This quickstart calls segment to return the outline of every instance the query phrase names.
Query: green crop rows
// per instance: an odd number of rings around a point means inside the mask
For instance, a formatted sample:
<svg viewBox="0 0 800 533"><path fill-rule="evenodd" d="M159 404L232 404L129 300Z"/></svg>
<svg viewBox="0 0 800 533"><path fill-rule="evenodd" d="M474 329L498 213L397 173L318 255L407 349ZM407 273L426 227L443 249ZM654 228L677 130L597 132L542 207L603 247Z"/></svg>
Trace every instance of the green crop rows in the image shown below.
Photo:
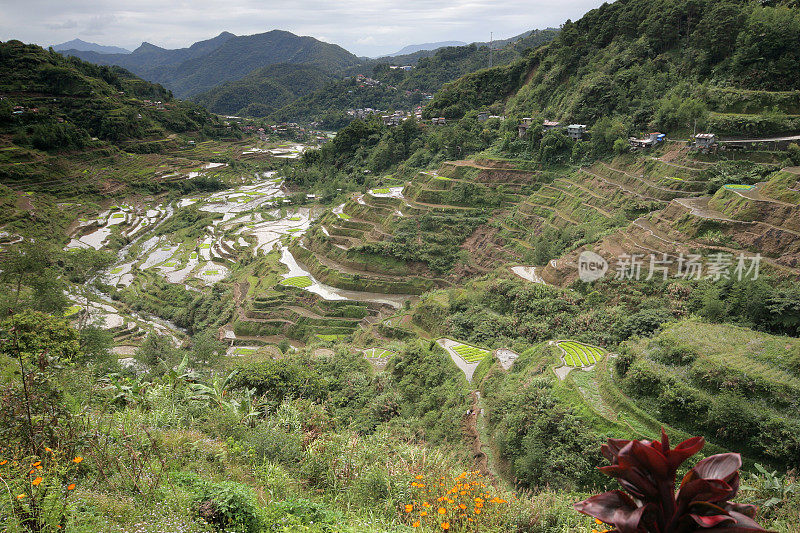
<svg viewBox="0 0 800 533"><path fill-rule="evenodd" d="M239 347L241 348L236 348L233 353L234 355L239 356L250 355L254 354L258 350L251 348L243 348Z"/></svg>
<svg viewBox="0 0 800 533"><path fill-rule="evenodd" d="M464 344L460 344L452 348L459 356L467 362L470 363L478 362L490 355L490 351Z"/></svg>
<svg viewBox="0 0 800 533"><path fill-rule="evenodd" d="M208 270L204 272L203 271L203 275L210 276L215 276L220 274L219 270Z"/></svg>
<svg viewBox="0 0 800 533"><path fill-rule="evenodd" d="M379 188L371 190L371 193L376 194L390 194L391 190L388 188Z"/></svg>
<svg viewBox="0 0 800 533"><path fill-rule="evenodd" d="M298 276L294 277L287 278L280 282L280 285L293 287L300 288L306 288L312 285L311 279L307 276Z"/></svg>
<svg viewBox="0 0 800 533"><path fill-rule="evenodd" d="M580 367L592 365L602 360L606 353L605 351L599 348L589 345L574 341L561 341L556 344L565 352L564 360L566 365L573 367Z"/></svg>
<svg viewBox="0 0 800 533"><path fill-rule="evenodd" d="M751 185L739 184L726 184L723 186L725 189L732 190L750 190L754 188L755 187Z"/></svg>
<svg viewBox="0 0 800 533"><path fill-rule="evenodd" d="M352 217L351 216L345 213L338 213L338 217L344 220L348 220Z"/></svg>
<svg viewBox="0 0 800 533"><path fill-rule="evenodd" d="M324 341L334 341L343 339L348 336L347 335L337 334L317 334L316 337L321 340Z"/></svg>

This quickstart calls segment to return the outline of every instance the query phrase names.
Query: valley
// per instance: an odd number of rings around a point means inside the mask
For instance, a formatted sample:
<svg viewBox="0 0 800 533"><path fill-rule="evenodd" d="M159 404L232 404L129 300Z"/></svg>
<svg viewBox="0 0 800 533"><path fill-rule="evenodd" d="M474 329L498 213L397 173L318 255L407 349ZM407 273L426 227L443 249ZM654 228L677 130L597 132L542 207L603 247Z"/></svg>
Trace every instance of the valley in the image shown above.
<svg viewBox="0 0 800 533"><path fill-rule="evenodd" d="M553 29L528 31L507 41L419 50L387 60L361 58L333 44L279 30L247 36L224 32L214 39L172 50L145 43L133 52L73 41L91 50L65 54L12 40L0 43L0 399L0 529L11 532L294 532L649 533L795 533L800 513L800 161L796 40L800 37L800 12L795 2L618 0Z"/></svg>

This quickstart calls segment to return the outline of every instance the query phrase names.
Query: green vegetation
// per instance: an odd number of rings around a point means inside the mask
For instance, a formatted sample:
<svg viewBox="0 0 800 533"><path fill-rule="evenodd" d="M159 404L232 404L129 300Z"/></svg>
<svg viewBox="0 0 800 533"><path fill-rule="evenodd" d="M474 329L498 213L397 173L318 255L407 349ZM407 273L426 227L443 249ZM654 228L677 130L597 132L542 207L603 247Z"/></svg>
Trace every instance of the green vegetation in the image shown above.
<svg viewBox="0 0 800 533"><path fill-rule="evenodd" d="M601 361L605 356L605 352L597 347L573 341L558 341L557 346L563 350L565 355L564 360L567 366L578 367L593 365Z"/></svg>
<svg viewBox="0 0 800 533"><path fill-rule="evenodd" d="M287 278L280 282L280 285L285 286L294 287L303 289L311 286L313 281L307 276L297 276L293 277Z"/></svg>
<svg viewBox="0 0 800 533"><path fill-rule="evenodd" d="M463 359L469 363L473 363L478 362L491 355L488 350L465 344L459 344L451 348Z"/></svg>
<svg viewBox="0 0 800 533"><path fill-rule="evenodd" d="M272 114L278 109L307 94L318 90L334 78L325 71L313 66L282 63L255 69L241 79L224 83L209 90L193 96L192 100L213 112L226 115L262 117Z"/></svg>

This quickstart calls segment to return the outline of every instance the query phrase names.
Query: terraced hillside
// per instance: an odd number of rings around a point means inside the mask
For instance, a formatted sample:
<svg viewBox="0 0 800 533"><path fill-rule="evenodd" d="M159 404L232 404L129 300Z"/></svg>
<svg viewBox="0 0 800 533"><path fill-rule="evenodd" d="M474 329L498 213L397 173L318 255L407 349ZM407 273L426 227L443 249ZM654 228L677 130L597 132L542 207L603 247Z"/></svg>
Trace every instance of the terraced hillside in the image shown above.
<svg viewBox="0 0 800 533"><path fill-rule="evenodd" d="M615 192L627 201L616 207L607 203L607 214L617 215L616 219L598 217L606 235L599 232L593 234L602 238L576 242L578 247L547 265L538 273L549 283L566 284L577 278L577 257L583 250L592 250L604 257L613 258L623 254L666 255L674 261L682 254L762 254L766 268L780 274L797 275L798 204L779 199L793 194L789 188L792 178L787 171L769 172L767 181L756 183L752 189L720 187L714 182L717 178L715 171L721 163L710 164L698 161L684 160L680 164L655 158L617 159L609 163L598 162L589 168L582 168L577 179L585 195L602 187L605 192L594 196L596 202L613 200ZM580 209L574 209L561 219L574 224L590 223L597 228L597 217L584 215ZM709 189L716 190L712 196L707 193Z"/></svg>
<svg viewBox="0 0 800 533"><path fill-rule="evenodd" d="M541 185L539 172L520 169L507 162L481 160L447 162L436 172L422 171L403 180L388 177L386 185L355 196L324 214L303 240L294 243L291 252L322 280L332 286L387 293L419 294L437 287L449 286L458 279L494 269L497 263L520 260L520 252L501 235L501 219Z"/></svg>

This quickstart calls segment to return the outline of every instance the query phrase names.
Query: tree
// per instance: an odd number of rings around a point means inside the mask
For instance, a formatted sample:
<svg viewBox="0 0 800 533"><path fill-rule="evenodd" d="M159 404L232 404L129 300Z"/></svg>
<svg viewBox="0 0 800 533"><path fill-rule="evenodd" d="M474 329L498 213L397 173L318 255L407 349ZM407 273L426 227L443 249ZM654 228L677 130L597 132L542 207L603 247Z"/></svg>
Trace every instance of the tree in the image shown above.
<svg viewBox="0 0 800 533"><path fill-rule="evenodd" d="M207 329L194 335L192 339L192 355L191 359L192 363L205 366L214 366L221 358L225 353L225 345L217 339L216 332L212 329Z"/></svg>

